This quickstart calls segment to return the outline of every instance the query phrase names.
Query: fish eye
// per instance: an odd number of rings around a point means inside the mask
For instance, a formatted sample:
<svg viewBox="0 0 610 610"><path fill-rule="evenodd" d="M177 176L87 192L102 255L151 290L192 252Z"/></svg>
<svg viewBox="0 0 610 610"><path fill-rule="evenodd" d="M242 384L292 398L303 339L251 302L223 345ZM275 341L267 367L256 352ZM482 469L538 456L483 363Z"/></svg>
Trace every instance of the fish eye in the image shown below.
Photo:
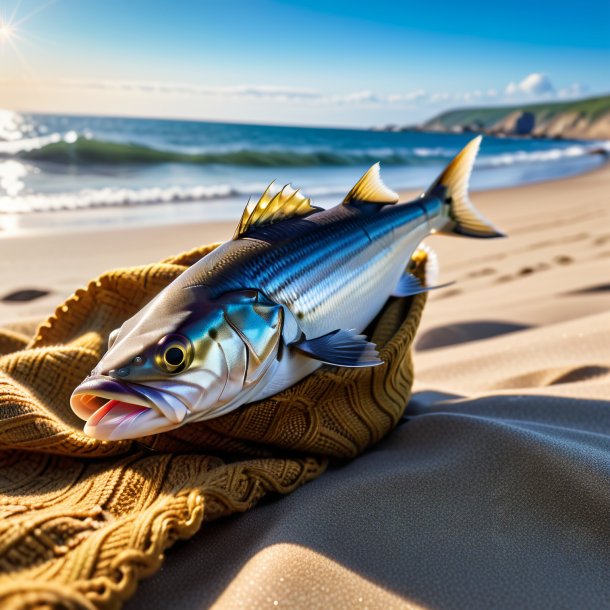
<svg viewBox="0 0 610 610"><path fill-rule="evenodd" d="M193 351L191 342L185 337L181 335L172 334L163 338L158 344L155 356L155 361L158 367L166 373L175 374L184 370L190 363L192 359L192 353Z"/></svg>
<svg viewBox="0 0 610 610"><path fill-rule="evenodd" d="M185 351L182 347L178 346L172 346L167 349L164 354L164 359L167 364L173 366L179 366L184 360L186 355Z"/></svg>

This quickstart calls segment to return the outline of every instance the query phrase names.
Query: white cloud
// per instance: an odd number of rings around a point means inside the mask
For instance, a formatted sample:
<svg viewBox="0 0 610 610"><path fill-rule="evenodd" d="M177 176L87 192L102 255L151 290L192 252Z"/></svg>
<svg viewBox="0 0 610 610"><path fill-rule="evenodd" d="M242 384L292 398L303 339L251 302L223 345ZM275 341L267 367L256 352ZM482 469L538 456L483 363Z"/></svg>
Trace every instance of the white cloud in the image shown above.
<svg viewBox="0 0 610 610"><path fill-rule="evenodd" d="M505 87L505 94L508 96L522 95L531 96L552 96L556 93L555 88L547 75L540 73L531 73L518 83L511 82Z"/></svg>
<svg viewBox="0 0 610 610"><path fill-rule="evenodd" d="M376 103L380 101L379 97L369 90L364 90L343 95L331 96L328 101L344 104Z"/></svg>
<svg viewBox="0 0 610 610"><path fill-rule="evenodd" d="M64 80L54 82L38 83L50 86L64 86L87 90L95 90L112 91L126 93L137 93L188 96L209 96L231 98L254 98L289 103L343 104L349 105L393 103L400 101L413 101L426 93L419 91L391 96L380 96L369 90L365 90L341 94L328 95L313 89L297 88L269 85L210 86L184 83L150 82Z"/></svg>
<svg viewBox="0 0 610 610"><path fill-rule="evenodd" d="M426 103L443 105L449 107L451 101L455 105L471 105L507 103L523 100L547 99L552 98L568 98L577 97L587 92L587 87L579 83L575 83L567 87L557 90L548 76L541 73L532 73L518 82L511 82L502 91L495 88L479 89L451 93L443 92L438 92L427 95L422 98Z"/></svg>
<svg viewBox="0 0 610 610"><path fill-rule="evenodd" d="M252 97L287 100L296 99L316 100L324 97L318 92L311 89L304 89L267 85L209 86L184 83L150 82L104 81L61 80L57 83L47 83L51 85L58 85L84 89L107 90L109 91L151 93L173 95L193 95L239 97Z"/></svg>
<svg viewBox="0 0 610 610"><path fill-rule="evenodd" d="M429 100L430 102L434 104L436 103L445 102L451 99L451 94L444 92L440 93L434 93L430 95Z"/></svg>
<svg viewBox="0 0 610 610"><path fill-rule="evenodd" d="M559 98L572 98L581 96L587 93L589 89L586 85L576 82L568 86L563 88L559 90L557 94Z"/></svg>
<svg viewBox="0 0 610 610"><path fill-rule="evenodd" d="M428 92L423 89L416 89L388 94L380 94L368 89L341 93L323 92L315 89L273 85L252 85L244 84L228 86L203 85L190 83L143 81L71 80L36 81L33 85L46 87L59 94L70 88L80 93L103 92L119 94L115 97L95 95L96 103L115 102L122 107L143 102L157 104L165 103L162 96L173 97L177 103L194 106L203 103L217 106L248 104L248 108L275 105L273 112L292 113L291 106L301 109L309 108L311 113L327 113L327 109L336 108L339 113L349 112L374 111L392 116L407 115L411 113L422 113L433 105L437 111L460 106L512 103L523 100L578 97L588 90L583 84L577 83L557 90L547 75L533 72L518 82L509 83L504 89L484 88L453 92ZM24 87L28 81L0 81L0 86ZM279 104L286 108L281 111Z"/></svg>
<svg viewBox="0 0 610 610"><path fill-rule="evenodd" d="M341 94L325 94L313 89L295 88L267 85L210 86L182 83L145 82L62 80L54 83L45 83L51 86L59 85L83 89L102 90L129 93L140 93L166 95L210 96L233 98L254 98L289 103L304 103L350 105L374 105L412 103L428 97L427 93L422 89L401 93L396 93L388 95L379 95L370 90L364 90Z"/></svg>
<svg viewBox="0 0 610 610"><path fill-rule="evenodd" d="M413 102L427 97L427 92L421 88L417 90L405 93L401 93L391 94L387 96L387 101L390 103Z"/></svg>

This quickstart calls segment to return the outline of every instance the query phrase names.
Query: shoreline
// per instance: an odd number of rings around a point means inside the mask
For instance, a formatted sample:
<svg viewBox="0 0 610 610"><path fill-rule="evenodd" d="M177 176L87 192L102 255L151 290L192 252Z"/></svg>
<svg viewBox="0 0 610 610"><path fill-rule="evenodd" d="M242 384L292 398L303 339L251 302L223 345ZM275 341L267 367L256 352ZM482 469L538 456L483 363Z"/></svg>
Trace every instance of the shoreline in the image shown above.
<svg viewBox="0 0 610 610"><path fill-rule="evenodd" d="M247 199L247 195L232 195L225 197L179 201L153 201L142 204L128 203L96 206L72 209L39 210L27 212L12 212L0 213L0 242L18 238L32 238L53 235L75 235L105 231L124 231L165 227L169 230L179 230L192 224L227 223L236 222ZM602 161L599 165L583 168L576 172L563 176L551 175L547 177L513 185L487 186L480 188L471 188L471 194L492 193L573 179L600 171L610 165L610 155L598 155ZM396 190L402 199L419 195L420 189L400 188ZM338 194L331 198L339 200L344 192L338 189ZM181 213L185 218L176 218ZM328 207L322 202L322 207Z"/></svg>
<svg viewBox="0 0 610 610"><path fill-rule="evenodd" d="M535 184L475 192L472 198L478 208L511 236L505 240L477 240L434 236L426 240L440 254L441 282L456 280L457 285L431 294L421 333L457 320L464 322L490 318L490 308L504 307L503 300L514 305L514 311L503 317L515 324L539 324L544 322L544 303L535 299L549 299L549 291L574 291L593 284L588 275L598 270L597 284L607 281L608 258L593 264L590 244L575 255L572 244L582 247L585 234L603 241L608 224L600 217L610 213L605 197L610 187L610 165L606 164L583 174ZM230 239L236 225L237 219L191 222L166 226L115 226L7 236L0 237L0 324L36 316L41 320L75 290L108 269L150 263L206 243ZM610 305L610 291L601 291L582 297L569 297L575 308L594 312ZM44 293L36 298L8 301L6 297L29 289ZM581 273L575 270L575 262L581 259L589 266ZM401 199L416 196L419 191L400 191ZM528 291L521 298L514 286L527 286ZM570 314L560 309L550 317L564 318ZM610 236L606 248L599 247L610 256ZM563 264L552 262L569 258L572 262ZM541 278L553 278L551 284L540 282ZM548 250L546 260L539 257Z"/></svg>

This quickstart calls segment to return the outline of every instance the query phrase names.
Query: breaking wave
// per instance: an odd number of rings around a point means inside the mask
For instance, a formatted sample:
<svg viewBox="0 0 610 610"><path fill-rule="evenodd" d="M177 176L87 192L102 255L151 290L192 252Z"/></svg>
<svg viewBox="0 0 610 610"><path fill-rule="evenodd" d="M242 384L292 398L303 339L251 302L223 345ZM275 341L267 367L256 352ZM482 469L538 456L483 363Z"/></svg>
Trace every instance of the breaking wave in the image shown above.
<svg viewBox="0 0 610 610"><path fill-rule="evenodd" d="M495 167L522 163L539 162L550 162L579 157L594 154L604 154L606 155L610 153L602 143L587 145L574 145L562 148L534 151L519 151L481 157L478 167Z"/></svg>
<svg viewBox="0 0 610 610"><path fill-rule="evenodd" d="M42 212L112 207L135 206L172 203L185 203L197 201L225 199L251 194L230 187L225 184L220 185L200 186L185 188L176 186L164 188L156 187L136 189L119 188L84 189L74 192L47 194L34 194L24 195L17 198L0 197L0 214L16 214L32 212Z"/></svg>
<svg viewBox="0 0 610 610"><path fill-rule="evenodd" d="M53 136L49 136L31 141L0 143L0 155L14 155L20 158L33 161L80 165L109 165L179 163L203 165L221 165L263 167L310 167L358 165L375 162L379 160L392 164L403 164L409 162L411 155L398 153L387 150L353 151L343 152L328 150L241 149L233 150L213 150L195 153L164 149L159 149L139 144L114 142L80 137L73 141Z"/></svg>
<svg viewBox="0 0 610 610"><path fill-rule="evenodd" d="M210 150L202 152L185 152L177 150L153 148L142 144L115 142L77 136L73 131L63 136L54 134L16 141L0 142L0 157L14 156L33 161L75 165L141 165L169 163L261 167L308 167L357 166L371 164L379 161L387 165L428 165L448 160L457 150L418 147L410 149L374 148L359 150L303 149L260 149ZM492 167L540 161L546 162L586 155L600 149L599 144L578 145L533 151L519 151L482 155L477 162L478 167Z"/></svg>

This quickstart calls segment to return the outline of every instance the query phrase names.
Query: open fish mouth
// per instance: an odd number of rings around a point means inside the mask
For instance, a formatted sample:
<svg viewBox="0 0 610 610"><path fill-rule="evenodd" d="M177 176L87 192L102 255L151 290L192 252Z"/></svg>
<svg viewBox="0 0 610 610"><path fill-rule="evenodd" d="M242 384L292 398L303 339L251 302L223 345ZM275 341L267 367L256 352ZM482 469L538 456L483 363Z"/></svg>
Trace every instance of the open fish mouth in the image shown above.
<svg viewBox="0 0 610 610"><path fill-rule="evenodd" d="M120 440L136 438L165 431L177 427L187 414L187 408L179 398L158 388L123 382L101 375L96 375L88 378L75 389L70 400L71 408L81 419L85 420L84 434L98 440Z"/></svg>

